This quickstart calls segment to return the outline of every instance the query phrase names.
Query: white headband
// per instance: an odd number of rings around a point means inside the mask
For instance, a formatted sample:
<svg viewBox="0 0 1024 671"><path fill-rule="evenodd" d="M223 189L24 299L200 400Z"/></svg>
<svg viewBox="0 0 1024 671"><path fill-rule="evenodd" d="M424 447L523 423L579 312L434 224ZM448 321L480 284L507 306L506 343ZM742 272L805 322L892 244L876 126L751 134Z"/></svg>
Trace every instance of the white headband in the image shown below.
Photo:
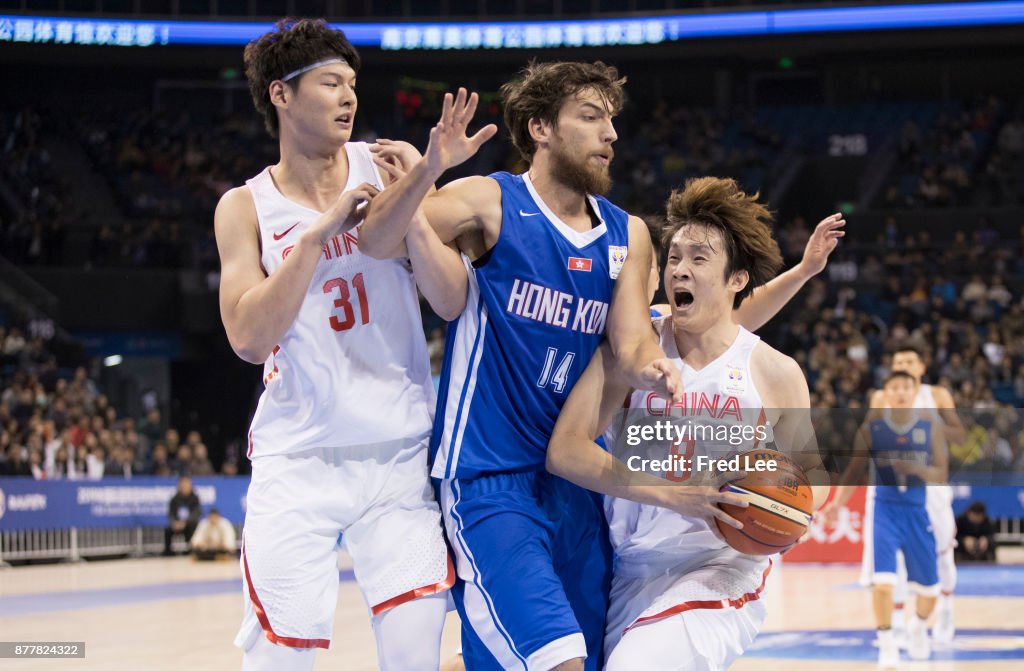
<svg viewBox="0 0 1024 671"><path fill-rule="evenodd" d="M322 66L332 64L347 64L347 62L344 58L336 57L317 62L294 71L281 78L281 82L286 82L302 74Z"/></svg>

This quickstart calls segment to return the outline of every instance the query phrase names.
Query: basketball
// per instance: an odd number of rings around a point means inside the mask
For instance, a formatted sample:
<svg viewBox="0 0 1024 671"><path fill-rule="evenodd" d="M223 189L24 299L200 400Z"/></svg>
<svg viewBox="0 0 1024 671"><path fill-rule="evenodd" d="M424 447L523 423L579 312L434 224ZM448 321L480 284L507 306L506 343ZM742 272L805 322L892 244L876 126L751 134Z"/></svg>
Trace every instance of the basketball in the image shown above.
<svg viewBox="0 0 1024 671"><path fill-rule="evenodd" d="M720 503L721 508L744 524L743 529L737 529L716 519L715 523L729 545L740 552L753 555L770 555L785 551L794 545L805 532L810 523L812 514L812 489L802 469L783 453L766 449L756 449L741 454L739 463L747 468L747 475L726 485L722 490L743 496L750 504L747 508ZM776 471L752 471L757 462L776 462Z"/></svg>

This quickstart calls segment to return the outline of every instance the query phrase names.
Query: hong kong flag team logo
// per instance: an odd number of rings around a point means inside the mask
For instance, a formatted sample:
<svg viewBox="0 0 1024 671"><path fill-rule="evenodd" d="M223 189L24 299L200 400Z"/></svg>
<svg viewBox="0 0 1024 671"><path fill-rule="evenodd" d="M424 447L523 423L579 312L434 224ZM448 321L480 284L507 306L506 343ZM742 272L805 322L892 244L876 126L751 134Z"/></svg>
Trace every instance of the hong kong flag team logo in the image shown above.
<svg viewBox="0 0 1024 671"><path fill-rule="evenodd" d="M569 257L567 264L568 269L571 270L585 272L591 272L592 266L592 259L575 257Z"/></svg>

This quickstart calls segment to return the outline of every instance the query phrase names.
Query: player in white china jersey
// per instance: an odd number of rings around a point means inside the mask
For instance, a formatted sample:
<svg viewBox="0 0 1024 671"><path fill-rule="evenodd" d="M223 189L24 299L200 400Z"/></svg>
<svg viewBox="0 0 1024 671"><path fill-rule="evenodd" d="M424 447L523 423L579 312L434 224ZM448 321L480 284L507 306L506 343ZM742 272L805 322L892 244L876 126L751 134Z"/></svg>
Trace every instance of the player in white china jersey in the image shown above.
<svg viewBox="0 0 1024 671"><path fill-rule="evenodd" d="M229 342L241 359L263 364L265 386L248 435L252 467L241 559L246 613L235 643L244 650L243 669L255 671L311 670L316 649L329 647L338 590L337 551L340 545L352 556L356 581L367 604L383 670L437 669L448 591L455 579L427 472L427 449L435 402L416 285L440 315L449 319L462 310L468 288L464 270L444 260L457 252L444 246L423 219L416 218L397 258L378 260L360 252L359 231L364 206L385 186L367 144L350 141L357 105L355 87L360 57L342 33L320 20L283 21L247 46L244 60L254 102L280 146L280 161L221 197L214 219L222 267L220 307Z"/></svg>
<svg viewBox="0 0 1024 671"><path fill-rule="evenodd" d="M738 474L691 476L692 485L668 486L663 478L634 472L595 442L626 397L641 416L713 415L701 420L738 423L751 427L769 425L774 443L801 461L814 483L814 506L826 499L828 476L820 467L809 415L809 392L797 362L771 348L735 322L734 312L755 287L768 281L782 262L768 225L769 212L729 180L704 178L691 181L669 199L668 262L663 276L672 314L655 321L665 353L680 368L685 402L669 406L632 390L619 376L606 346L601 348L566 402L549 445L547 463L550 471L606 496L605 508L617 557L606 635L607 669L725 669L750 644L766 616L760 597L769 566L768 558L745 555L729 547L715 529L714 518L738 528L743 526L717 506L718 502L743 504L737 496L719 491L720 486ZM729 448L735 453L756 446L751 440ZM622 430L613 425L606 439L611 446ZM695 445L691 456L703 451Z"/></svg>

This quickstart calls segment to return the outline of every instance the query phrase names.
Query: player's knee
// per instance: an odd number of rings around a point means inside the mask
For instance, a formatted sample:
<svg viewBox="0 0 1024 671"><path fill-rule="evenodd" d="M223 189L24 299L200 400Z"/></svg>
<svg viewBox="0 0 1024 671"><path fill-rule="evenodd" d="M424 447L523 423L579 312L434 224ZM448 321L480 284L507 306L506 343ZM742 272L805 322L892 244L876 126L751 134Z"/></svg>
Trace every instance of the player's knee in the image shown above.
<svg viewBox="0 0 1024 671"><path fill-rule="evenodd" d="M440 665L440 643L447 607L447 595L442 593L423 597L403 604L373 618L372 625L376 637L380 667L385 671L436 671Z"/></svg>

